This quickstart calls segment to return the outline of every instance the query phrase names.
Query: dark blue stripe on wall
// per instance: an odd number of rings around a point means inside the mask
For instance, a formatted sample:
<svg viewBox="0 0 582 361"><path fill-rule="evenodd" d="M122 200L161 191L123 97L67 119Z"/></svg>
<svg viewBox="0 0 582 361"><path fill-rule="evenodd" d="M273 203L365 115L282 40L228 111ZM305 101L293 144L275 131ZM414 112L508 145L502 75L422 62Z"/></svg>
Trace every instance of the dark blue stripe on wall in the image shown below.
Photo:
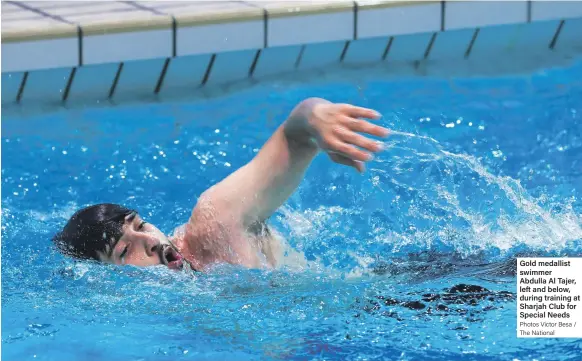
<svg viewBox="0 0 582 361"><path fill-rule="evenodd" d="M445 30L445 26L446 8L446 1L441 1L441 23L440 30L443 31Z"/></svg>
<svg viewBox="0 0 582 361"><path fill-rule="evenodd" d="M476 28L478 29L475 29L474 33L467 49L465 53L464 57L467 58L469 57L474 45L480 31L480 28Z"/></svg>
<svg viewBox="0 0 582 361"><path fill-rule="evenodd" d="M559 24L555 34L550 44L549 45L549 49L551 49L553 50L557 42L559 36L564 25L565 21L563 20L561 20Z"/></svg>
<svg viewBox="0 0 582 361"><path fill-rule="evenodd" d="M382 56L382 60L384 61L387 57L393 42L394 38L395 37L391 36L388 41L387 45Z"/></svg>
<svg viewBox="0 0 582 361"><path fill-rule="evenodd" d="M29 73L28 71L24 73L17 95L16 100L17 103L20 103L26 84Z"/></svg>
<svg viewBox="0 0 582 361"><path fill-rule="evenodd" d="M354 29L353 40L357 40L358 38L358 4L355 0L354 2L354 11L353 9L354 17Z"/></svg>
<svg viewBox="0 0 582 361"><path fill-rule="evenodd" d="M67 101L70 91L70 89L74 80L75 75L76 73L77 67L72 68L72 69L63 94L62 101L65 102Z"/></svg>
<svg viewBox="0 0 582 361"><path fill-rule="evenodd" d="M348 50L350 43L350 41L347 41L342 51L340 58L340 62L343 62Z"/></svg>
<svg viewBox="0 0 582 361"><path fill-rule="evenodd" d="M263 47L266 48L268 47L268 11L265 9L263 9L264 30L264 43Z"/></svg>
<svg viewBox="0 0 582 361"><path fill-rule="evenodd" d="M78 42L78 65L81 66L83 65L83 31L81 25L77 26Z"/></svg>
<svg viewBox="0 0 582 361"><path fill-rule="evenodd" d="M159 93L163 84L168 67L171 60L171 58L167 58L165 62L160 75L158 81L154 90L154 93L157 94Z"/></svg>
<svg viewBox="0 0 582 361"><path fill-rule="evenodd" d="M428 45L424 55L424 59L428 59L429 56L432 49L434 43L438 34L438 33L434 32L432 36L430 41Z"/></svg>
<svg viewBox="0 0 582 361"><path fill-rule="evenodd" d="M217 55L215 54L212 55L205 73L204 77L203 77L201 85L205 85L207 82L211 73L211 71Z"/></svg>
<svg viewBox="0 0 582 361"><path fill-rule="evenodd" d="M252 77L254 73L256 67L261 54L261 50L258 50L256 54L250 69L249 72L249 77Z"/></svg>
<svg viewBox="0 0 582 361"><path fill-rule="evenodd" d="M302 45L302 46L299 53L294 66L297 69L299 66L301 62L303 56L304 50L305 52L306 45Z"/></svg>
<svg viewBox="0 0 582 361"><path fill-rule="evenodd" d="M123 69L124 64L122 61L119 65L117 72L112 84L108 97L110 99L114 96L115 92L121 73Z"/></svg>

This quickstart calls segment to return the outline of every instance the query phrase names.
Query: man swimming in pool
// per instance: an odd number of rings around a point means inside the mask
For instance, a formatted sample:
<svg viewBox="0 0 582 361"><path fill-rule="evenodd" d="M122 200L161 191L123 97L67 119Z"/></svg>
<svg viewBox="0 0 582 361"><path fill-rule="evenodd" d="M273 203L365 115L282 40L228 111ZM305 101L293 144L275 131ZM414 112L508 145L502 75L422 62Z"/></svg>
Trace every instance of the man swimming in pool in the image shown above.
<svg viewBox="0 0 582 361"><path fill-rule="evenodd" d="M213 264L220 263L236 264L251 268L276 267L280 259L280 245L264 222L286 201L298 186L312 160L321 151L326 152L332 161L364 171L364 163L372 159L372 154L381 150L381 144L360 133L383 137L389 133L387 129L371 123L361 118L377 119L380 115L372 110L345 104L335 104L320 98L309 98L298 104L286 120L275 132L251 161L203 193L192 211L189 221L169 239L154 226L143 221L137 212L115 204L98 204L77 211L61 231L54 238L54 242L64 254L81 259L92 259L108 263L140 266L165 265L173 269L181 269L186 261L193 270L203 271Z"/></svg>

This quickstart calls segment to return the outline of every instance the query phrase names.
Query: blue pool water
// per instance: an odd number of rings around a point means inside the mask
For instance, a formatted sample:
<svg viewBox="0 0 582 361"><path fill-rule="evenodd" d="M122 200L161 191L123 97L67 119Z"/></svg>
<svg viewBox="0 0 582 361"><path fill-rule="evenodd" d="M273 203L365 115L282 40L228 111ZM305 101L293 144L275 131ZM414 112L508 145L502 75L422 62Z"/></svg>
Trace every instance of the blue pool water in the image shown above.
<svg viewBox="0 0 582 361"><path fill-rule="evenodd" d="M581 256L582 247L582 64L567 68L541 71L529 75L455 79L388 77L365 70L309 82L269 82L231 94L202 100L77 109L32 116L3 116L2 127L2 360L581 360L582 341L573 339L516 339L515 255ZM141 269L75 262L60 255L51 247L50 238L77 208L99 202L117 202L141 211L145 219L169 233L186 220L200 193L250 159L298 101L312 95L374 108L383 113L382 124L396 131L386 142L387 147L363 175L330 162L323 154L317 158L297 192L270 221L307 260L307 266L268 271L221 266L209 274L193 275L160 268Z"/></svg>

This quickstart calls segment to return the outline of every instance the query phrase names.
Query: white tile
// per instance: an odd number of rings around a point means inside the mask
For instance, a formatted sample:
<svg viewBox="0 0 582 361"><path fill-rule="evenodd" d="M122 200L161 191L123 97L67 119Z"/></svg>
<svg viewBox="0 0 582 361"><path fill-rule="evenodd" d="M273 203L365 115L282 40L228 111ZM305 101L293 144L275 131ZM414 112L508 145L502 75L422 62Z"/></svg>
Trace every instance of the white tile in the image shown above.
<svg viewBox="0 0 582 361"><path fill-rule="evenodd" d="M357 32L358 38L362 38L408 34L439 31L441 27L441 6L439 2L432 4L394 6L383 8L374 8L358 10Z"/></svg>
<svg viewBox="0 0 582 361"><path fill-rule="evenodd" d="M250 69L257 52L256 50L241 50L243 51L230 52L217 54L208 80L207 85L216 84L223 84L248 78Z"/></svg>
<svg viewBox="0 0 582 361"><path fill-rule="evenodd" d="M4 25L4 22L16 21L26 19L30 19L39 18L43 16L34 12L6 2L1 2L1 15L2 25Z"/></svg>
<svg viewBox="0 0 582 361"><path fill-rule="evenodd" d="M117 84L113 98L116 99L137 98L153 96L155 89L165 63L166 59L153 59L147 60L125 62Z"/></svg>
<svg viewBox="0 0 582 361"><path fill-rule="evenodd" d="M184 56L180 57L172 58L169 65L162 85L161 92L170 91L174 89L179 89L188 88L195 89L201 84L208 67L212 55L205 54L203 55Z"/></svg>
<svg viewBox="0 0 582 361"><path fill-rule="evenodd" d="M160 15L148 10L142 10L128 4L120 2L91 2L76 6L67 6L66 3L58 2L53 7L42 10L51 14L60 16L75 24L79 24L83 31L83 64L98 64L102 63L152 59L172 56L173 33L171 16ZM150 28L144 29L146 23Z"/></svg>
<svg viewBox="0 0 582 361"><path fill-rule="evenodd" d="M564 19L582 17L582 1L532 1L531 10L531 15L532 21L543 20Z"/></svg>
<svg viewBox="0 0 582 361"><path fill-rule="evenodd" d="M454 29L483 27L487 26L527 22L527 1L523 0L515 1L447 1L445 8L445 30Z"/></svg>
<svg viewBox="0 0 582 361"><path fill-rule="evenodd" d="M83 64L95 64L136 60L141 60L170 57L172 56L172 29L162 29L156 30L128 32L113 34L95 35L83 36Z"/></svg>
<svg viewBox="0 0 582 361"><path fill-rule="evenodd" d="M78 67L71 86L68 101L73 102L88 101L97 103L107 99L119 66L117 63L111 63L107 64L91 65Z"/></svg>
<svg viewBox="0 0 582 361"><path fill-rule="evenodd" d="M73 38L65 38L27 41L11 43L2 43L1 47L2 51L2 72L27 71L46 69L53 68L77 66L79 58L78 43L78 37Z"/></svg>
<svg viewBox="0 0 582 361"><path fill-rule="evenodd" d="M2 103L10 103L15 102L18 93L21 85L24 73L20 72L8 73L1 73L1 99ZM4 5L4 3L1 4Z"/></svg>
<svg viewBox="0 0 582 361"><path fill-rule="evenodd" d="M402 35L394 37L392 44L386 58L386 61L390 62L397 61L395 62L410 61L419 61L424 59L424 55L432 37L433 33L423 33L419 34Z"/></svg>
<svg viewBox="0 0 582 361"><path fill-rule="evenodd" d="M241 50L262 48L264 44L264 22L261 20L251 20L249 21L240 21L229 23L210 24L182 27L177 27L177 56L185 55L205 54Z"/></svg>
<svg viewBox="0 0 582 361"><path fill-rule="evenodd" d="M21 12L23 9L16 5L9 3L3 1L2 3L1 1L1 8L2 16L6 15L4 14L10 13Z"/></svg>
<svg viewBox="0 0 582 361"><path fill-rule="evenodd" d="M261 1L249 0L244 3L255 5L253 6L266 9L271 17L284 16L282 17L290 16L323 13L330 13L347 10L353 10L354 6L354 1L350 0L330 0L319 1L313 0L307 1L303 0L295 1L281 1L277 0L271 1Z"/></svg>
<svg viewBox="0 0 582 361"><path fill-rule="evenodd" d="M15 22L29 21L38 19L47 20L43 16L32 12L24 11L21 12L2 13L2 25L3 29L8 23L15 23L10 25L23 26L20 24Z"/></svg>
<svg viewBox="0 0 582 361"><path fill-rule="evenodd" d="M44 10L50 10L70 8L90 8L101 5L105 3L104 1L22 1L22 3L32 8ZM114 2L108 2L107 3L114 4Z"/></svg>
<svg viewBox="0 0 582 361"><path fill-rule="evenodd" d="M79 16L90 17L93 19L106 19L114 12L141 12L137 8L122 2L114 1L73 1L59 2L38 1L24 2L24 3L33 8L37 9L54 16L59 16L74 22L81 22L76 18Z"/></svg>
<svg viewBox="0 0 582 361"><path fill-rule="evenodd" d="M369 63L381 61L390 39L390 37L378 37L374 38L362 39L354 41L351 41L343 61L345 63L351 64L362 63Z"/></svg>
<svg viewBox="0 0 582 361"><path fill-rule="evenodd" d="M310 69L319 68L327 65L339 63L340 58L346 43L346 41L338 41L334 42L329 42L318 44L310 44L306 45L299 64L298 69Z"/></svg>
<svg viewBox="0 0 582 361"><path fill-rule="evenodd" d="M179 18L184 17L190 14L204 14L209 15L228 12L234 13L236 12L240 13L250 9L257 9L257 7L245 2L237 1L135 1L136 4L149 8L162 13L174 15Z"/></svg>
<svg viewBox="0 0 582 361"><path fill-rule="evenodd" d="M300 45L314 43L353 39L354 31L354 19L353 10L340 12L282 17L268 18L268 38L267 42L268 46Z"/></svg>
<svg viewBox="0 0 582 361"><path fill-rule="evenodd" d="M6 20L2 19L2 32L5 38L8 35L18 34L19 35L23 33L23 37L29 36L33 36L39 33L41 34L49 30L54 30L55 28L61 29L70 33L72 37L76 35L76 27L71 25L65 24L49 18L39 16L35 17L26 18L11 20L13 19Z"/></svg>
<svg viewBox="0 0 582 361"><path fill-rule="evenodd" d="M32 102L39 103L47 103L56 104L61 103L69 77L70 77L72 68L59 68L55 69L39 70L29 72L26 84L22 96L22 103Z"/></svg>
<svg viewBox="0 0 582 361"><path fill-rule="evenodd" d="M139 2L160 12L173 15L177 24L177 55L186 55L205 54L262 48L264 43L264 11L257 7L241 2L224 2Z"/></svg>
<svg viewBox="0 0 582 361"><path fill-rule="evenodd" d="M258 78L269 75L278 74L286 72L293 71L297 62L301 48L301 46L286 46L282 47L275 47L263 49L257 62L253 76L253 78Z"/></svg>
<svg viewBox="0 0 582 361"><path fill-rule="evenodd" d="M475 29L461 29L459 30L452 30L443 32L439 32L432 47L429 55L429 59L434 60L458 58L463 58L470 44L475 32Z"/></svg>

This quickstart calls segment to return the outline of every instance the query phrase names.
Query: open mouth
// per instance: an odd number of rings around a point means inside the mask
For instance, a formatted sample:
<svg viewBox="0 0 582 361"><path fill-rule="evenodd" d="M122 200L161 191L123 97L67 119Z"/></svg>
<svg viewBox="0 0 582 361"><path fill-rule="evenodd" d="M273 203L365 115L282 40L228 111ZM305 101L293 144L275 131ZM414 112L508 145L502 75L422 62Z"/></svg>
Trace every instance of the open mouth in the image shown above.
<svg viewBox="0 0 582 361"><path fill-rule="evenodd" d="M164 246L161 253L160 257L163 263L168 266L168 268L176 270L181 270L183 267L183 257L175 250L170 246Z"/></svg>

